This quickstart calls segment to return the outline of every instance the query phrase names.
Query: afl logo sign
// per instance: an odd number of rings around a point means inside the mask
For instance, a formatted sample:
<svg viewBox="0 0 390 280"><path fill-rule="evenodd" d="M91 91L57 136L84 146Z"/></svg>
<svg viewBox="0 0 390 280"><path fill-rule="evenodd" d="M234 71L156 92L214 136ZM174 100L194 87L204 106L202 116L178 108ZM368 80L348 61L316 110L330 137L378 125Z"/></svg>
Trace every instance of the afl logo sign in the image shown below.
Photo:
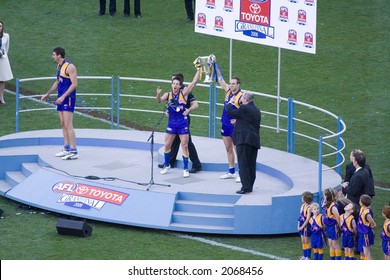
<svg viewBox="0 0 390 280"><path fill-rule="evenodd" d="M99 210L103 207L105 203L108 203L116 205L122 205L127 198L129 194L118 191L89 185L81 184L77 184L76 182L66 181L62 181L53 185L52 190L53 192L61 195L58 201L60 203L64 203L64 205L77 208L88 209L93 208Z"/></svg>

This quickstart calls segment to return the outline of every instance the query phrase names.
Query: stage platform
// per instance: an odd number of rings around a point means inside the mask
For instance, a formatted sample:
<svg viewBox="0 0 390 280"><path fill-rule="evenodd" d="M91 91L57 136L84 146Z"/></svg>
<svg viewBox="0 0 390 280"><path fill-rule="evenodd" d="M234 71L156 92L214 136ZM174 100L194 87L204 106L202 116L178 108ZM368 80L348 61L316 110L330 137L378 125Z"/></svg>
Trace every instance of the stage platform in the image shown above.
<svg viewBox="0 0 390 280"><path fill-rule="evenodd" d="M25 204L42 209L71 216L125 225L185 232L244 235L271 234L286 234L296 232L297 220L301 203L301 193L308 190L318 195L318 163L300 156L264 147L259 150L257 162L257 177L253 192L245 195L237 195L236 191L242 186L233 179L222 180L218 178L227 171L227 157L222 140L192 136L204 169L186 179L182 177L182 168L181 151L179 151L178 163L179 167L171 169L167 174L161 175L157 164L163 161L164 133L154 133L153 162L151 149L150 132L131 130L114 130L76 129L79 159L75 160L63 160L54 156L63 146L62 130L47 130L16 133L0 137L0 195ZM333 169L323 172L323 188L338 186L342 179Z"/></svg>

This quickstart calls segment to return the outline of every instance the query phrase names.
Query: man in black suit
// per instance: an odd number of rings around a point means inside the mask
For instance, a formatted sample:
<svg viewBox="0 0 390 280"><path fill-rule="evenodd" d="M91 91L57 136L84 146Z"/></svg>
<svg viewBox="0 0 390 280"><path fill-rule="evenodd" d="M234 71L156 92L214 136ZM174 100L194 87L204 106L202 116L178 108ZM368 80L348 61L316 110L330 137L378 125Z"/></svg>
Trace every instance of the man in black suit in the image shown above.
<svg viewBox="0 0 390 280"><path fill-rule="evenodd" d="M253 187L256 177L256 163L258 151L260 148L260 132L261 113L254 103L254 97L252 92L244 92L240 106L237 110L233 105L235 101L233 97L226 107L229 116L235 118L236 120L232 137L233 142L236 147L237 158L242 187L241 189L236 192L239 194L245 194L253 191Z"/></svg>
<svg viewBox="0 0 390 280"><path fill-rule="evenodd" d="M358 153L362 153L364 154L361 150L355 149L351 151L350 156L350 161L351 161L346 167L346 171L344 181L344 183L347 182L349 183L352 176L355 173L356 169L352 162L353 160L354 154ZM367 187L368 188L364 190L364 194L368 194L371 198L375 196L375 185L373 175L369 165L366 163L364 167L368 171L369 175L369 183Z"/></svg>
<svg viewBox="0 0 390 280"><path fill-rule="evenodd" d="M364 153L359 150L354 150L351 157L352 163L355 169L356 169L349 181L347 181L341 184L343 194L350 200L355 204L359 205L360 196L363 194L367 194L369 187L370 182L370 178L369 171L365 167L365 163L366 159Z"/></svg>

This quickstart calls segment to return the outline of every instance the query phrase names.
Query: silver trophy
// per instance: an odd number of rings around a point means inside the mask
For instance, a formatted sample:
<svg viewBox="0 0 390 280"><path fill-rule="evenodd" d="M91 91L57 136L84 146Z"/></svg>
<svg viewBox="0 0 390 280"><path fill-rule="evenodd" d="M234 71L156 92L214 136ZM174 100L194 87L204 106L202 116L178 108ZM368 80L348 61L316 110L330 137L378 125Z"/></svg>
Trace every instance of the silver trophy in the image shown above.
<svg viewBox="0 0 390 280"><path fill-rule="evenodd" d="M201 76L204 72L205 75L205 78L204 83L210 83L213 81L214 69L214 64L216 60L216 59L215 55L211 54L208 56L199 56L198 59L197 57L193 63L194 64L196 68L201 68Z"/></svg>

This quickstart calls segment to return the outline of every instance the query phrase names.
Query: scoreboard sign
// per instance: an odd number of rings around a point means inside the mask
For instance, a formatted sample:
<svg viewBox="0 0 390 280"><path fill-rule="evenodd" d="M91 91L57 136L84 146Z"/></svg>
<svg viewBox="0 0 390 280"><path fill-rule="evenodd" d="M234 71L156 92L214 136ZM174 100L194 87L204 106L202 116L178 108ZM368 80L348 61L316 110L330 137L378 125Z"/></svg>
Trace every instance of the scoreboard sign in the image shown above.
<svg viewBox="0 0 390 280"><path fill-rule="evenodd" d="M249 42L314 54L316 53L316 22L317 0L196 0L195 32Z"/></svg>

